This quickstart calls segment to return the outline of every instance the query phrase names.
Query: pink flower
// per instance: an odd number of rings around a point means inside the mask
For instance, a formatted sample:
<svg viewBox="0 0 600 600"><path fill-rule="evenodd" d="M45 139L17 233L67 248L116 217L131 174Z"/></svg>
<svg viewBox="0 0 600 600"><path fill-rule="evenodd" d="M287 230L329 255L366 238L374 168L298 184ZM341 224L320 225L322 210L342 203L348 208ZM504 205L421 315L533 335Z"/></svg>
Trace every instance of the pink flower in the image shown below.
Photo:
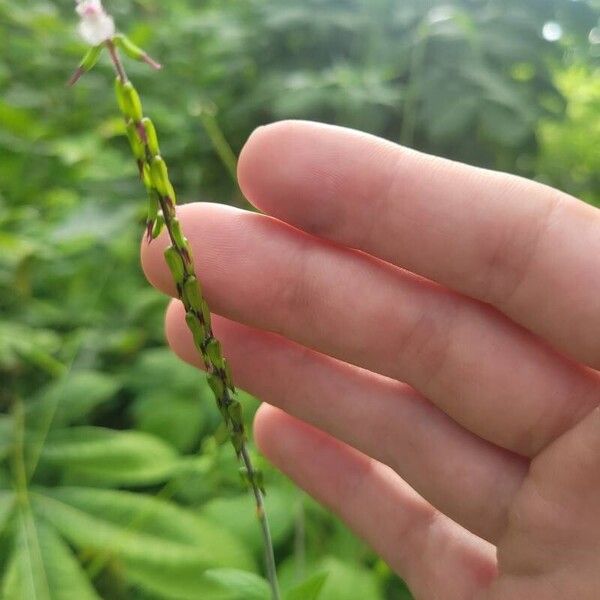
<svg viewBox="0 0 600 600"><path fill-rule="evenodd" d="M112 17L106 13L101 0L76 0L77 4L76 9L81 18L78 28L78 31L83 40L92 46L96 46L112 38L116 32L114 21Z"/></svg>

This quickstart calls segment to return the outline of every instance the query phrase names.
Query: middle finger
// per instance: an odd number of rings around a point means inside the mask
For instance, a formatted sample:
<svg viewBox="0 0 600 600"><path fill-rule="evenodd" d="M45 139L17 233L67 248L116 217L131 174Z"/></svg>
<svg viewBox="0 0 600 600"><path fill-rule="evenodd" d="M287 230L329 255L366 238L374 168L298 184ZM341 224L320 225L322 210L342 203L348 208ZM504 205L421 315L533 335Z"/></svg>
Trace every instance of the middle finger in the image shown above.
<svg viewBox="0 0 600 600"><path fill-rule="evenodd" d="M573 363L487 305L466 298L370 256L314 238L272 218L216 205L192 204L179 210L182 225L191 244L207 299L215 311L231 319L280 334L306 346L367 369L409 383L458 422L481 437L522 455L533 456L595 406L599 388L597 373ZM174 296L174 287L162 255L167 239L163 236L151 244L143 246L143 265L150 282Z"/></svg>

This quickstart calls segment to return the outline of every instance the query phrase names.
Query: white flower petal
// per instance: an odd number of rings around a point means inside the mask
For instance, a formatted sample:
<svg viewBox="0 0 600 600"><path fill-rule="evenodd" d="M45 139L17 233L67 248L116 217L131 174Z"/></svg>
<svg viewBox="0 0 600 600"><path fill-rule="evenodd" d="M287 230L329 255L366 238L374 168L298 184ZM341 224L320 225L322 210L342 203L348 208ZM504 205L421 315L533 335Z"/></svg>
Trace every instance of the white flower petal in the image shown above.
<svg viewBox="0 0 600 600"><path fill-rule="evenodd" d="M78 30L80 35L85 42L91 45L95 46L112 38L116 32L114 21L110 16L104 14L100 16L92 18L83 18L80 23Z"/></svg>

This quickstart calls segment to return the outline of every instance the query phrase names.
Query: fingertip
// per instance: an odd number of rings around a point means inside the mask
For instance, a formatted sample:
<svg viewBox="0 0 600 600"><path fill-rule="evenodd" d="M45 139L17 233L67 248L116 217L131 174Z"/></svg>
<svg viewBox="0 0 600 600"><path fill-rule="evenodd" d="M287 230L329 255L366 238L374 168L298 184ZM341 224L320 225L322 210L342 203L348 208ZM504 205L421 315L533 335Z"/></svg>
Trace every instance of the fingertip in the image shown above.
<svg viewBox="0 0 600 600"><path fill-rule="evenodd" d="M326 126L315 123L297 120L285 120L256 128L252 133L241 151L238 163L238 179L241 190L250 202L259 208L268 207L271 197L276 198L281 188L289 181L289 177L297 167L293 158L304 147L308 132L317 128L322 128Z"/></svg>
<svg viewBox="0 0 600 600"><path fill-rule="evenodd" d="M197 352L194 347L191 334L185 321L185 308L180 300L174 299L170 301L165 314L165 336L168 344L172 351L182 360L197 366L201 366Z"/></svg>
<svg viewBox="0 0 600 600"><path fill-rule="evenodd" d="M271 458L275 452L277 440L277 432L281 431L283 426L281 417L286 415L283 411L263 402L256 412L253 423L254 440L260 451L266 456Z"/></svg>

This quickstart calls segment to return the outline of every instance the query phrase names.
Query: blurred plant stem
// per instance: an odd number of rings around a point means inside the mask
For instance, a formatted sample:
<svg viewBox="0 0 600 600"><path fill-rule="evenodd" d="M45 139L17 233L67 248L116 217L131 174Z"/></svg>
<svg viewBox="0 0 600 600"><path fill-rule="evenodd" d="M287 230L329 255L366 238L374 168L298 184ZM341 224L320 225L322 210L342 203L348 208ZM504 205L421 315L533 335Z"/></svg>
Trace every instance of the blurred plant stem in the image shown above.
<svg viewBox="0 0 600 600"><path fill-rule="evenodd" d="M298 498L296 504L295 516L294 547L295 572L296 580L301 581L305 578L306 570L306 519L304 501L304 493L298 490Z"/></svg>
<svg viewBox="0 0 600 600"><path fill-rule="evenodd" d="M237 158L226 138L220 126L216 117L216 110L211 108L204 108L200 111L199 118L213 146L219 157L229 174L235 186L237 186Z"/></svg>
<svg viewBox="0 0 600 600"><path fill-rule="evenodd" d="M420 93L420 79L421 75L424 71L429 30L428 23L424 20L417 29L415 36L415 41L411 53L407 84L405 90L405 98L402 113L402 121L400 137L400 144L411 147L413 145L418 115L418 111L417 106Z"/></svg>

